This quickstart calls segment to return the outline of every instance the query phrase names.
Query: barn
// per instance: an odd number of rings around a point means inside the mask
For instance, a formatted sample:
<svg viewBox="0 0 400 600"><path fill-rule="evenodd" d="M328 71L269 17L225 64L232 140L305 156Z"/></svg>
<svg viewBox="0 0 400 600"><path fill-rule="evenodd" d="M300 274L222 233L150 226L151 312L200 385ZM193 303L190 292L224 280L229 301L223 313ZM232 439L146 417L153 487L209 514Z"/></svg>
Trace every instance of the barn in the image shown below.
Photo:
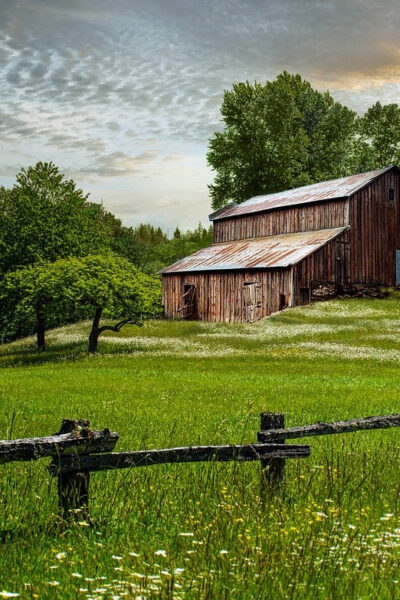
<svg viewBox="0 0 400 600"><path fill-rule="evenodd" d="M310 303L313 289L328 284L334 285L336 289L364 286L390 286L400 283L400 171L395 165L386 168L267 195L256 196L238 205L230 204L209 216L213 224L214 238L212 245L180 260L162 271L164 312L167 318L231 322L254 321L284 308Z"/></svg>

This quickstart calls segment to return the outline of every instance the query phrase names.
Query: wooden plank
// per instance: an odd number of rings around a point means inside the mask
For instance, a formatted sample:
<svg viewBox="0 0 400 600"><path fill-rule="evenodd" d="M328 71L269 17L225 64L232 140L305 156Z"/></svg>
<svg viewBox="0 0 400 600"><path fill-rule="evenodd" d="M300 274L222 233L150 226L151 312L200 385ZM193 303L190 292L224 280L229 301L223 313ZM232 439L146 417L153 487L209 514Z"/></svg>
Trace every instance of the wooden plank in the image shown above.
<svg viewBox="0 0 400 600"><path fill-rule="evenodd" d="M265 443L267 444L209 446L194 446L155 450L116 453L99 455L88 455L60 457L59 461L53 462L49 468L52 475L78 471L95 471L139 467L170 463L209 462L219 462L238 461L243 462L276 458L304 458L310 456L310 447L305 445L290 445Z"/></svg>
<svg viewBox="0 0 400 600"><path fill-rule="evenodd" d="M258 436L259 442L265 442L269 440L278 440L293 439L312 436L347 433L365 430L384 429L394 427L400 427L400 414L391 414L393 415L376 416L330 423L320 422L310 425L289 428L287 429L277 429L269 431L259 431Z"/></svg>
<svg viewBox="0 0 400 600"><path fill-rule="evenodd" d="M112 432L108 429L101 431L91 431L86 424L78 427L68 432L56 434L52 436L0 441L0 464L16 461L27 461L36 460L40 458L56 455L62 456L74 453L88 453L109 452L113 450L119 437L118 433ZM64 420L62 424L69 423L89 423L86 421L78 421Z"/></svg>

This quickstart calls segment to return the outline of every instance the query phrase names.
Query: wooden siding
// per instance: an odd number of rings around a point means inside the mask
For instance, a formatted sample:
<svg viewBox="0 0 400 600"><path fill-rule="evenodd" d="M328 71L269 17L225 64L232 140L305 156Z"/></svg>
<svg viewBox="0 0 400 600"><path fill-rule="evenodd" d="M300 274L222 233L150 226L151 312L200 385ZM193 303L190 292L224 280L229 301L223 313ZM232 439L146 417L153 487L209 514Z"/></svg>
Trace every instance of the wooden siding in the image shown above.
<svg viewBox="0 0 400 600"><path fill-rule="evenodd" d="M326 201L309 205L288 207L250 215L215 221L214 226L214 243L258 237L262 237L280 234L334 228L349 225L349 200L337 200L335 201Z"/></svg>
<svg viewBox="0 0 400 600"><path fill-rule="evenodd" d="M260 283L260 307L255 310L255 319L259 319L280 309L280 295L285 293L287 305L292 305L292 269L275 269L273 270L233 271L201 273L192 274L188 273L163 275L163 302L166 317L177 319L181 318L178 310L182 304L182 297L184 285L192 284L196 286L196 303L195 314L191 318L207 321L239 322L246 320L246 313L244 305L244 284L254 282Z"/></svg>
<svg viewBox="0 0 400 600"><path fill-rule="evenodd" d="M394 171L389 171L351 197L349 209L350 214L349 251L348 277L347 282L352 283L366 283L388 285L395 285L395 250L400 248L400 176ZM389 188L394 188L394 202L389 203L388 192Z"/></svg>
<svg viewBox="0 0 400 600"><path fill-rule="evenodd" d="M348 279L349 231L345 231L342 235L328 243L323 247L311 255L306 258L293 268L294 277L293 290L293 305L301 304L300 297L300 288L311 288L313 282L330 282L339 286L347 283Z"/></svg>

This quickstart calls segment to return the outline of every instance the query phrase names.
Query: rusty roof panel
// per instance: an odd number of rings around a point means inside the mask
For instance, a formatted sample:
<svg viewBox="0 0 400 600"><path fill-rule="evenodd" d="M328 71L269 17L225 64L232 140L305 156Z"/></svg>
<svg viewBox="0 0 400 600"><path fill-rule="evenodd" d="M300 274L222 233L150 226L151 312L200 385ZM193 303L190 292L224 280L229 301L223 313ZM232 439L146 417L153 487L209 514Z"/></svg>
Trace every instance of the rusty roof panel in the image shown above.
<svg viewBox="0 0 400 600"><path fill-rule="evenodd" d="M210 220L217 220L269 210L277 208L310 203L327 200L339 199L348 197L393 167L387 167L385 168L338 179L313 184L289 190L266 195L255 196L240 204L232 207L229 204L224 211L210 214Z"/></svg>
<svg viewBox="0 0 400 600"><path fill-rule="evenodd" d="M288 267L297 263L314 252L348 228L346 227L294 233L266 237L232 241L214 244L182 259L160 272L167 274L185 272L191 272L227 270L238 270L260 268L264 269Z"/></svg>

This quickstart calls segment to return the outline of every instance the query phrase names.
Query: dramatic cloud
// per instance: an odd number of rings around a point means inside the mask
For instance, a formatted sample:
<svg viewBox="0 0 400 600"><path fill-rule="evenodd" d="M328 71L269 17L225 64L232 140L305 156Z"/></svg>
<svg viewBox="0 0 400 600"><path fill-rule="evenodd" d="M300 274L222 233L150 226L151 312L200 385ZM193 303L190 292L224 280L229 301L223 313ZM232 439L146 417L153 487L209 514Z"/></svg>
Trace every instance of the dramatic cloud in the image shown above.
<svg viewBox="0 0 400 600"><path fill-rule="evenodd" d="M266 80L284 69L301 73L322 89L329 88L335 97L361 112L378 99L384 102L398 101L400 86L400 17L396 0L207 0L67 0L9 0L0 3L0 143L1 181L7 184L21 165L41 160L54 160L96 199L117 210L126 221L135 222L146 219L167 224L193 225L200 219L205 220L209 207L206 184L213 178L205 164L206 141L219 126L219 111L223 90L239 80ZM165 203L171 199L171 204L160 206L160 189ZM183 193L188 194L184 211ZM179 197L178 205L172 200Z"/></svg>

